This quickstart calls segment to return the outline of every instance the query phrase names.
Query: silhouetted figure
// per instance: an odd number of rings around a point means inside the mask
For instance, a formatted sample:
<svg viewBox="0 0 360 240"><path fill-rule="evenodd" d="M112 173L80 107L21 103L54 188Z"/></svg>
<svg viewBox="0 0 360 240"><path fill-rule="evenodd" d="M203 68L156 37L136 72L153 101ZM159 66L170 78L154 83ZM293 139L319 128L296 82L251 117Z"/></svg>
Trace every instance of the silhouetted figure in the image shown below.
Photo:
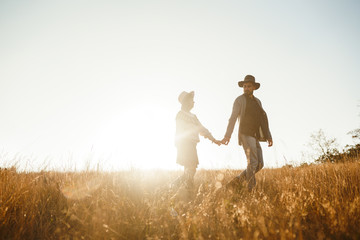
<svg viewBox="0 0 360 240"><path fill-rule="evenodd" d="M184 91L179 95L178 99L181 104L181 109L178 113L176 117L176 130L175 145L177 149L177 163L184 166L184 172L182 176L181 176L172 183L172 188L177 188L184 184L186 189L192 189L194 182L194 176L196 172L196 169L199 163L198 158L196 146L199 141L199 134L210 140L218 145L221 145L220 141L216 140L208 130L201 124L196 115L190 112L194 105L194 93L193 91L189 93Z"/></svg>
<svg viewBox="0 0 360 240"><path fill-rule="evenodd" d="M260 87L260 83L255 82L255 78L251 75L246 75L243 81L238 82L239 87L243 87L244 94L235 99L231 116L229 120L226 133L224 138L221 142L226 145L229 143L237 118L239 121L238 144L243 146L247 160L247 169L245 170L238 176L230 182L230 185L237 182L243 182L245 179L248 183L248 190L250 191L256 186L255 173L262 169L264 165L263 161L262 150L259 141L267 141L270 148L273 144L272 137L269 128L268 119L266 114L262 107L260 100L253 95L253 91Z"/></svg>

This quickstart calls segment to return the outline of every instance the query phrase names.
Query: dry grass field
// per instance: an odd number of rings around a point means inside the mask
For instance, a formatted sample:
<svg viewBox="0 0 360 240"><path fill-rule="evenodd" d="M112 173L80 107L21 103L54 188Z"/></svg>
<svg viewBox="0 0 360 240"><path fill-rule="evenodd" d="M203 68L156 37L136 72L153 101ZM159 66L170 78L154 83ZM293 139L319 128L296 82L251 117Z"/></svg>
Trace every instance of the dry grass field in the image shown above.
<svg viewBox="0 0 360 240"><path fill-rule="evenodd" d="M249 193L243 188L225 190L222 186L240 171L233 170L221 171L199 171L196 175L196 190L191 197L180 191L176 197L168 185L181 173L166 171L134 171L114 173L92 172L54 172L22 173L12 169L1 169L0 174L0 239L7 239L360 239L360 162L315 165L293 168L265 169L257 174L257 186L255 192Z"/></svg>

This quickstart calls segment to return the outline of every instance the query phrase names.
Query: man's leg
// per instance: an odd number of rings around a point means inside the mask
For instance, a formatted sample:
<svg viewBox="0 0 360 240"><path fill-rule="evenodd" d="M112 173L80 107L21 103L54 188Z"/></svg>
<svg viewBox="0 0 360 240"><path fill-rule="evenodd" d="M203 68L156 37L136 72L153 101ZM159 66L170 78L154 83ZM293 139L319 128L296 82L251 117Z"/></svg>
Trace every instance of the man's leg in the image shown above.
<svg viewBox="0 0 360 240"><path fill-rule="evenodd" d="M260 167L259 163L258 154L257 142L258 142L254 137L243 135L241 135L241 138L243 146L247 160L246 179L248 183L248 190L250 191L254 188L256 184L255 173L258 168L258 166Z"/></svg>
<svg viewBox="0 0 360 240"><path fill-rule="evenodd" d="M256 172L260 171L263 167L264 165L262 151L261 146L258 140L256 142L257 151L258 165L256 171Z"/></svg>
<svg viewBox="0 0 360 240"><path fill-rule="evenodd" d="M239 179L240 183L241 182L246 180L246 171L247 173L246 168L245 170L241 172L241 174L236 177Z"/></svg>
<svg viewBox="0 0 360 240"><path fill-rule="evenodd" d="M258 164L256 168L255 173L256 173L262 169L264 165L263 160L261 145L260 145L259 141L256 140L256 149L257 154ZM237 183L241 183L247 179L247 169L245 169L245 170L241 172L241 174L236 177L230 182L231 184L237 182ZM256 185L256 182L255 183Z"/></svg>
<svg viewBox="0 0 360 240"><path fill-rule="evenodd" d="M231 188L235 186L239 186L237 185L243 183L246 179L246 170L244 170L241 174L235 177L229 182L226 185L226 187Z"/></svg>

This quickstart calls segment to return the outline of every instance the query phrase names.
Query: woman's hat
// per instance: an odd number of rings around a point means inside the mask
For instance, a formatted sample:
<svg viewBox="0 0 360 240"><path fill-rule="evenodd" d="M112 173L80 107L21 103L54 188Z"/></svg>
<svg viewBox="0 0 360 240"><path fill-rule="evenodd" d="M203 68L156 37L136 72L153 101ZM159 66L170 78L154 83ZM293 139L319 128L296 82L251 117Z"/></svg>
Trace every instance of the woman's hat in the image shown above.
<svg viewBox="0 0 360 240"><path fill-rule="evenodd" d="M181 104L185 103L183 102L191 98L192 100L194 97L194 91L189 92L191 93L184 91L178 96L178 100Z"/></svg>
<svg viewBox="0 0 360 240"><path fill-rule="evenodd" d="M260 83L256 82L255 81L255 77L251 75L246 75L243 81L239 81L238 83L239 87L243 87L243 84L249 82L253 83L255 87L255 90L259 88L260 87Z"/></svg>

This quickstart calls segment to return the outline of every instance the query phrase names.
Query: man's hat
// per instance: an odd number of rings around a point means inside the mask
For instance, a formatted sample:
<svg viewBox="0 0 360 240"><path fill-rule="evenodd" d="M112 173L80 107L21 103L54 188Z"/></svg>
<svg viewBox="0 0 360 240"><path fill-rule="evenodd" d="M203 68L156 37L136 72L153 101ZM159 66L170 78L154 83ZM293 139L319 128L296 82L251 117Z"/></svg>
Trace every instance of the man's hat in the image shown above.
<svg viewBox="0 0 360 240"><path fill-rule="evenodd" d="M192 91L189 93L185 91L184 91L179 95L178 100L182 105L186 100L191 98L192 100L194 97L194 91Z"/></svg>
<svg viewBox="0 0 360 240"><path fill-rule="evenodd" d="M243 87L243 84L249 82L253 83L255 87L255 90L259 88L260 87L260 83L256 82L255 81L255 77L251 75L246 75L243 81L239 81L238 83L239 87Z"/></svg>

